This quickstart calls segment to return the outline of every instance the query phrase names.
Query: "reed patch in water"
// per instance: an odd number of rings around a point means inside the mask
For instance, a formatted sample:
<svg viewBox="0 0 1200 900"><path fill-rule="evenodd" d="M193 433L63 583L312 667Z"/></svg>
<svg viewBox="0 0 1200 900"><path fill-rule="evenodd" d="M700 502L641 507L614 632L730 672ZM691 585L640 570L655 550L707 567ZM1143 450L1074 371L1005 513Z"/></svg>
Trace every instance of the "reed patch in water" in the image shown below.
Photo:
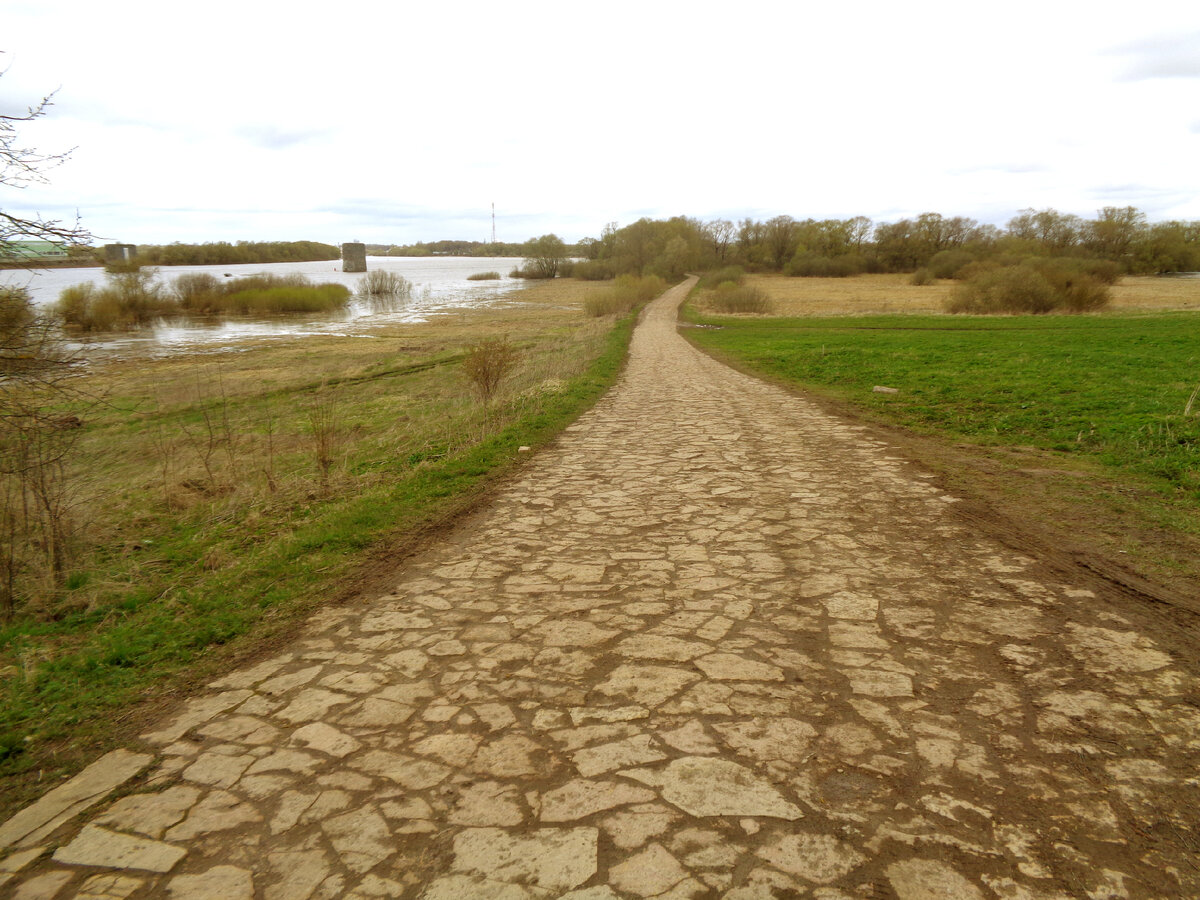
<svg viewBox="0 0 1200 900"><path fill-rule="evenodd" d="M344 308L351 298L351 291L343 285L332 283L313 284L303 275L256 274L223 282L204 272L178 276L168 287L156 280L157 269L136 268L129 271L108 272L106 285L81 284L64 289L53 309L69 330L83 332L107 332L138 329L163 318L259 315L329 312Z"/></svg>

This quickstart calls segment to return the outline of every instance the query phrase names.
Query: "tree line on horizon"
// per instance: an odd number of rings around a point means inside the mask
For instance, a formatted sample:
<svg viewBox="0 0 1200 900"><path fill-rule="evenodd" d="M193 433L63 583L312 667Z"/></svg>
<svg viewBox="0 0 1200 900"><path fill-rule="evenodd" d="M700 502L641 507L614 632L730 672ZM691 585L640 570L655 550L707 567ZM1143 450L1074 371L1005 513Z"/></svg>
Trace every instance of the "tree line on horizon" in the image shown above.
<svg viewBox="0 0 1200 900"><path fill-rule="evenodd" d="M1200 271L1200 220L1152 222L1136 207L1104 207L1092 220L1048 208L1022 210L1001 227L958 216L929 212L891 222L876 222L866 216L818 220L779 215L768 219L710 220L679 216L663 220L644 218L625 226L609 223L598 238L585 238L572 245L551 234L520 243L443 240L405 245L367 244L368 255L398 257L460 256L541 258L547 240L562 250L557 273L588 279L609 279L623 274L652 275L674 280L684 273L735 265L751 272L779 272L790 275L834 277L868 273L929 271L935 277L950 278L972 263L1006 264L1030 258L1067 258L1108 262L1124 275ZM212 265L339 260L340 247L315 241L220 242L193 244L139 245L136 259L143 265Z"/></svg>
<svg viewBox="0 0 1200 900"><path fill-rule="evenodd" d="M407 245L383 244L366 244L367 255L378 256L401 257L455 256L466 257L520 257L524 255L525 243L468 241L458 240L441 240L429 242L420 241Z"/></svg>
<svg viewBox="0 0 1200 900"><path fill-rule="evenodd" d="M178 242L164 245L138 245L136 254L139 264L158 266L197 265L225 265L315 261L340 259L340 248L334 245L312 241L245 241L229 242L222 241L191 244Z"/></svg>
<svg viewBox="0 0 1200 900"><path fill-rule="evenodd" d="M655 275L671 280L690 272L736 265L753 272L777 272L798 276L847 276L865 273L929 271L934 277L951 278L973 263L1010 264L1033 258L1069 258L1101 262L1121 275L1200 271L1200 221L1151 222L1135 207L1104 207L1093 220L1048 209L1023 209L1003 227L931 212L893 222L874 222L864 215L846 219L798 220L784 214L762 221L746 218L738 222L722 219L707 221L681 216L663 220L641 219L627 226L607 225L599 239L585 239L577 244L579 261L561 272L585 279L608 279L622 274Z"/></svg>

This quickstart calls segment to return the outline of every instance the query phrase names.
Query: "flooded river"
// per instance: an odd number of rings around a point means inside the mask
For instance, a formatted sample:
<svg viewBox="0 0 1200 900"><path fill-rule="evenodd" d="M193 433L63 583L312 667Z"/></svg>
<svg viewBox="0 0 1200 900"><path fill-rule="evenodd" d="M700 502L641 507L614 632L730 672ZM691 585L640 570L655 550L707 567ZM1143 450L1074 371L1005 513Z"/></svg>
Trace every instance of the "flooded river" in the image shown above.
<svg viewBox="0 0 1200 900"><path fill-rule="evenodd" d="M163 320L151 328L90 342L90 347L116 353L135 352L155 354L222 346L246 338L266 338L359 333L386 322L419 322L455 309L494 303L525 283L508 277L508 272L524 261L517 258L445 257L368 257L368 270L380 269L397 273L413 283L412 299L391 305L369 304L354 298L346 309L335 313L287 315L261 319L241 318L207 322ZM181 274L208 273L222 279L267 272L280 275L302 273L315 283L336 282L355 290L363 274L342 272L340 260L291 263L159 267L159 280L167 284ZM0 270L0 283L26 286L36 305L47 306L55 302L65 287L88 282L103 284L104 272L102 268L71 268L34 271ZM498 281L468 281L470 274L497 270L502 276Z"/></svg>

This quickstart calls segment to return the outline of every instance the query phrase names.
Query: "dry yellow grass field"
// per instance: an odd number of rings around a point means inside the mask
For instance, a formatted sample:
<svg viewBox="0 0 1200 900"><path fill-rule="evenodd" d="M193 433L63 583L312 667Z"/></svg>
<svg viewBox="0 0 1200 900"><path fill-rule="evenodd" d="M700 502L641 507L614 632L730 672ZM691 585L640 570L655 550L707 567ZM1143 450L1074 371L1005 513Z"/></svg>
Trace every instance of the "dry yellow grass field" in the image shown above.
<svg viewBox="0 0 1200 900"><path fill-rule="evenodd" d="M1112 290L1112 308L1157 310L1200 309L1200 277L1144 276L1124 277Z"/></svg>
<svg viewBox="0 0 1200 900"><path fill-rule="evenodd" d="M947 280L924 286L912 285L908 274L879 274L844 278L804 278L779 275L748 275L745 284L764 290L772 302L772 316L799 316L860 315L895 313L941 313L945 301L956 282ZM1182 309L1200 309L1200 278L1180 277L1133 276L1124 278L1112 288L1111 309L1169 310ZM699 297L696 305L705 310L704 297Z"/></svg>

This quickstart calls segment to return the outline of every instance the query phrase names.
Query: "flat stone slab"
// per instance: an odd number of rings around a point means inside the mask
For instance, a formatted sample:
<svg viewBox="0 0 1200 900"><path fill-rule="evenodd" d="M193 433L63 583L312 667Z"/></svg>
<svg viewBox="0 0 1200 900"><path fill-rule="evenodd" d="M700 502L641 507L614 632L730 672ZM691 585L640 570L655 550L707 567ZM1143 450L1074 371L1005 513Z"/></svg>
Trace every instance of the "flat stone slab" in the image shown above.
<svg viewBox="0 0 1200 900"><path fill-rule="evenodd" d="M246 689L223 691L218 694L194 698L186 703L182 711L167 725L155 731L143 734L142 738L149 742L159 744L168 744L178 740L191 729L208 722L221 713L242 703L253 696L253 692Z"/></svg>
<svg viewBox="0 0 1200 900"><path fill-rule="evenodd" d="M626 805L644 803L655 799L653 792L643 788L617 782L577 779L543 795L541 799L541 820L547 822L566 822L579 820L598 812Z"/></svg>
<svg viewBox="0 0 1200 900"><path fill-rule="evenodd" d="M658 706L685 688L699 680L700 675L680 668L651 665L621 665L612 671L607 679L596 687L597 692L610 697L627 697L637 703L652 707Z"/></svg>
<svg viewBox="0 0 1200 900"><path fill-rule="evenodd" d="M134 794L121 799L95 820L97 824L110 826L123 831L132 831L151 838L161 838L168 829L183 820L200 798L200 789L184 785L176 785L162 792Z"/></svg>
<svg viewBox="0 0 1200 900"><path fill-rule="evenodd" d="M657 896L664 893L687 878L689 874L661 844L653 843L644 850L613 867L610 873L612 884L619 890L641 897Z"/></svg>
<svg viewBox="0 0 1200 900"><path fill-rule="evenodd" d="M179 875L172 879L168 886L168 900L253 900L254 893L252 873L248 870L228 865L218 865L203 873L192 875Z"/></svg>
<svg viewBox="0 0 1200 900"><path fill-rule="evenodd" d="M842 591L821 600L831 618L841 619L871 621L876 618L878 611L878 599L847 591Z"/></svg>
<svg viewBox="0 0 1200 900"><path fill-rule="evenodd" d="M53 856L54 861L70 865L93 866L117 869L135 869L161 873L169 872L187 853L185 848L159 841L134 837L108 830L93 824L85 826L78 836L67 845L59 849Z"/></svg>
<svg viewBox="0 0 1200 900"><path fill-rule="evenodd" d="M900 673L871 669L855 669L846 673L855 694L871 697L913 697L912 678Z"/></svg>
<svg viewBox="0 0 1200 900"><path fill-rule="evenodd" d="M136 776L152 762L152 755L119 749L105 755L65 783L50 791L33 804L20 811L0 826L0 850L12 846L27 847L37 843L66 821L93 805L115 789Z"/></svg>
<svg viewBox="0 0 1200 900"><path fill-rule="evenodd" d="M531 630L531 634L543 645L553 647L576 647L591 646L608 640L619 634L616 630L598 627L594 624L585 620L555 620L542 623Z"/></svg>
<svg viewBox="0 0 1200 900"><path fill-rule="evenodd" d="M841 878L866 861L866 857L848 845L830 835L822 834L794 834L787 835L757 851L759 856L780 870L800 877L807 881L818 884L829 884Z"/></svg>
<svg viewBox="0 0 1200 900"><path fill-rule="evenodd" d="M681 662L691 660L712 651L709 645L681 640L673 637L647 634L628 637L619 642L616 651L627 656Z"/></svg>
<svg viewBox="0 0 1200 900"><path fill-rule="evenodd" d="M422 900L466 900L470 898L488 898L488 900L546 900L551 896L549 892L516 884L502 882L476 876L450 875L433 881L420 896Z"/></svg>
<svg viewBox="0 0 1200 900"><path fill-rule="evenodd" d="M566 891L582 884L596 873L598 830L584 827L568 829L541 829L525 836L514 835L497 828L467 829L459 833L454 840L454 869L459 872L478 875L501 882L527 884L551 890Z"/></svg>
<svg viewBox="0 0 1200 900"><path fill-rule="evenodd" d="M716 680L749 681L784 681L783 671L776 666L728 653L714 653L695 660L695 664L708 678Z"/></svg>
<svg viewBox="0 0 1200 900"><path fill-rule="evenodd" d="M650 735L642 734L618 741L583 748L571 755L579 774L589 777L627 767L660 761L667 755L654 745Z"/></svg>
<svg viewBox="0 0 1200 900"><path fill-rule="evenodd" d="M889 881L899 900L939 900L953 898L957 900L984 900L984 895L980 889L947 864L938 860L914 859L891 864L887 867L886 872Z"/></svg>
<svg viewBox="0 0 1200 900"><path fill-rule="evenodd" d="M467 786L460 792L456 806L449 816L449 821L456 825L479 826L517 826L525 819L516 787L496 782L482 782Z"/></svg>
<svg viewBox="0 0 1200 900"><path fill-rule="evenodd" d="M804 817L802 811L783 797L774 787L748 769L733 762L711 757L684 757L671 762L661 774L661 794L664 799L691 815L700 816L770 817L794 820Z"/></svg>

